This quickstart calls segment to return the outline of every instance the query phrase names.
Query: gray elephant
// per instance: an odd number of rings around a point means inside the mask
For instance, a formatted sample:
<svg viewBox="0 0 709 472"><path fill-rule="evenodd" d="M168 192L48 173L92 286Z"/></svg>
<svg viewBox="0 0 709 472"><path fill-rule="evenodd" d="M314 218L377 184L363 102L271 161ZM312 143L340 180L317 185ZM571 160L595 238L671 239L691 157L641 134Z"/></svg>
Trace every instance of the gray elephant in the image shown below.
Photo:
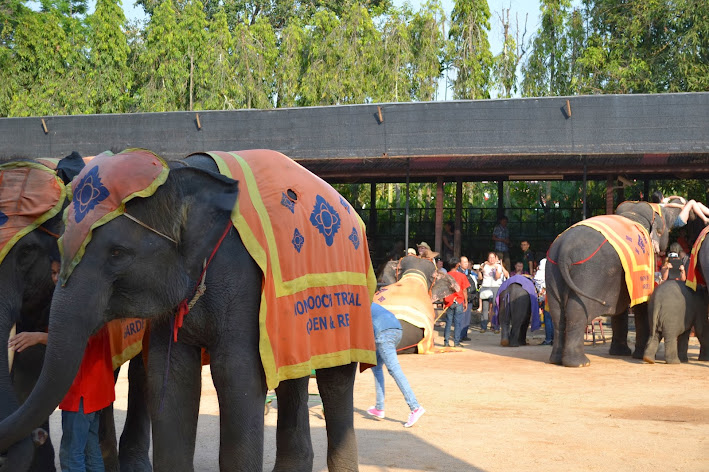
<svg viewBox="0 0 709 472"><path fill-rule="evenodd" d="M649 326L646 301L652 289L653 253L667 248L669 232L676 223L680 211L678 207L654 205L644 202L624 202L617 209L617 215L606 215L585 220L571 227L557 237L548 251L545 277L548 303L554 327L554 343L549 363L573 367L588 366L590 362L584 351L584 335L587 321L602 315L611 315L613 334L610 350L611 355L632 355L627 343L628 327L628 308L632 303L635 317L636 339L634 358L642 358L649 335ZM637 276L632 298L626 281L632 275L625 270L616 246L629 255ZM615 236L604 235L599 228L610 224L617 224L623 227ZM640 254L646 256L645 262L638 262Z"/></svg>
<svg viewBox="0 0 709 472"><path fill-rule="evenodd" d="M76 152L61 160L13 161L0 166L0 214L9 216L0 219L0 238L2 242L0 264L0 338L7 339L12 325L16 323L17 333L47 331L49 312L54 286L51 276L50 264L59 259L57 240L63 229L61 210L66 206L64 186L85 166L82 158ZM8 349L0 349L0 366L11 364L11 370L0 369L0 418L5 418L18 408L29 396L40 374L44 360L45 348L44 344L37 344L15 352L8 360ZM55 471L55 453L49 430L48 417L36 423L40 428L34 432L35 451L27 437L0 459L0 470L17 471ZM149 437L149 419L144 399L132 402L121 443L125 447L119 459L125 470L152 470L148 459ZM103 447L108 471L119 471L119 463L112 409L102 411ZM134 372L142 370L142 361L131 366L131 398L135 398L146 381Z"/></svg>
<svg viewBox="0 0 709 472"><path fill-rule="evenodd" d="M501 334L501 346L516 347L527 344L526 336L531 320L532 332L541 327L537 294L532 278L522 275L514 275L501 284L494 305L498 317Z"/></svg>
<svg viewBox="0 0 709 472"><path fill-rule="evenodd" d="M357 362L376 363L369 301L376 285L361 219L333 189L283 155L265 150L190 156L185 162L203 169L176 164L170 168L160 158L144 151L132 150L106 160L98 156L78 175L62 241L64 254L60 284L55 290L50 316L47 355L41 376L27 402L0 424L0 449L6 449L27 435L35 423L55 409L76 374L88 337L111 319L124 316L150 319L149 396L153 435L153 466L155 470L193 470L200 394L202 347L210 354L212 376L219 396L221 436L219 461L221 470L261 470L263 461L264 405L267 386L276 385L278 414L276 470L312 470L313 456L308 420L308 378L314 367L326 418L328 445L327 461L330 470L356 470L358 459L353 423L353 389ZM315 342L330 337L338 351L299 362L301 352L287 354L275 346L293 340L296 347L319 349ZM322 283L327 291L316 296L299 297L311 283ZM289 278L300 263L311 269ZM278 216L262 220L274 203ZM330 247L341 252L341 259L333 259ZM307 173L292 177L295 167ZM218 170L238 181L204 169ZM289 303L290 309L273 310ZM236 208L237 189L242 190ZM263 171L266 181L257 180ZM261 185L276 186L267 191ZM326 316L324 306L334 315Z"/></svg>
<svg viewBox="0 0 709 472"><path fill-rule="evenodd" d="M668 280L659 285L655 290L648 303L650 318L650 331L651 335L642 360L648 363L654 363L656 353L660 342L664 337L665 349L665 359L667 364L678 364L682 362L688 362L688 346L689 338L692 328L700 342L699 361L709 361L709 322L707 318L707 310L709 306L709 297L706 287L700 287L695 291L686 286L684 281Z"/></svg>

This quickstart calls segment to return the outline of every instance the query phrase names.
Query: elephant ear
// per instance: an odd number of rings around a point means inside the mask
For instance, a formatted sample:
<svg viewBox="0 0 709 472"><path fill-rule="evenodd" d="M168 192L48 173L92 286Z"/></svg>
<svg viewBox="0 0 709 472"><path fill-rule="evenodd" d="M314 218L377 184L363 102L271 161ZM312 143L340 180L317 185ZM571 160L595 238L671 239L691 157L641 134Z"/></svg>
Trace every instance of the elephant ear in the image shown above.
<svg viewBox="0 0 709 472"><path fill-rule="evenodd" d="M396 282L396 268L399 261L388 261L384 267L380 275L379 280L380 283L383 283L388 285Z"/></svg>
<svg viewBox="0 0 709 472"><path fill-rule="evenodd" d="M231 215L236 203L238 192L238 183L234 180L215 173L189 167L184 167L171 170L171 175L174 179L181 193L180 212L181 223L179 243L180 251L188 271L192 277L196 279L201 271L203 262L209 258L231 221Z"/></svg>
<svg viewBox="0 0 709 472"><path fill-rule="evenodd" d="M61 178L65 185L71 182L74 177L78 175L85 166L85 163L81 156L78 152L74 151L71 154L61 159L57 164L56 172L57 176Z"/></svg>

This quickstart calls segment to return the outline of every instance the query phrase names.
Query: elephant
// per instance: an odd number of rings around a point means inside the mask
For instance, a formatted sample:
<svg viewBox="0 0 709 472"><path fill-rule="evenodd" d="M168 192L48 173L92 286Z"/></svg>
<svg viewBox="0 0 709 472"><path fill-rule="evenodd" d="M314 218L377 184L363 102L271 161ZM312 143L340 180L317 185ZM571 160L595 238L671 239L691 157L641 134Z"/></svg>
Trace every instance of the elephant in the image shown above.
<svg viewBox="0 0 709 472"><path fill-rule="evenodd" d="M667 248L669 231L676 225L681 208L669 205L655 205L644 202L625 202L618 206L616 215L606 215L587 219L571 227L557 237L550 247L547 255L546 280L547 298L554 327L554 342L549 363L572 367L588 366L590 362L584 351L583 339L586 326L589 320L602 315L611 315L613 334L610 350L611 355L628 356L632 354L627 342L628 328L628 309L632 301L636 330L636 344L632 356L638 359L642 358L649 335L649 326L646 301L652 288L654 268L653 253ZM627 287L625 270L614 244L627 251L637 250L637 254L645 254L649 259L644 266L634 267L639 273L640 280L635 285L632 299ZM595 226L612 224L626 225L633 224L632 233L621 234L614 237L604 235ZM637 229L637 225L643 228L643 232ZM638 295L635 290L643 292Z"/></svg>
<svg viewBox="0 0 709 472"><path fill-rule="evenodd" d="M417 353L428 353L432 348L435 314L432 304L459 290L458 284L453 277L436 269L435 263L428 257L423 257L412 255L408 255L397 261L389 261L385 269L380 277L380 281L389 281L387 285L381 288L374 296L374 302L384 306L394 314L401 323L403 332L397 350L398 354Z"/></svg>
<svg viewBox="0 0 709 472"><path fill-rule="evenodd" d="M14 324L19 332L39 332L47 330L50 306L54 289L50 268L51 262L60 260L57 239L63 230L60 210L65 206L62 188L84 167L84 160L75 152L63 159L30 161L13 161L0 168L8 178L3 179L0 195L19 195L19 191L11 185L14 180L7 172L15 172L23 178L23 185L43 185L39 189L40 193L54 196L57 200L53 210L56 214L3 248L8 248L0 262L0 337L8 338ZM119 461L125 470L146 471L151 469L148 455L149 441L149 420L145 403L139 396L145 382L142 363L139 359L131 364L130 387L132 401L121 442L123 448L119 457L116 445L113 411L111 407L103 411L101 420L103 447L107 471L119 471ZM28 398L41 372L46 348L42 343L12 354L10 372L0 369L0 417L5 418ZM33 431L33 440L24 439L0 459L0 470L17 471L55 471L55 452L50 433L48 415L37 423L40 427ZM35 218L24 211L35 211L21 206L14 214L18 218ZM8 365L8 350L0 348L0 365ZM13 202L2 197L0 201L0 212Z"/></svg>
<svg viewBox="0 0 709 472"><path fill-rule="evenodd" d="M692 327L700 343L699 361L709 361L709 320L707 320L707 310L709 306L709 297L706 287L698 287L696 291L692 290L683 281L669 280L660 284L653 293L648 303L650 319L650 338L643 356L644 361L651 364L655 362L655 356L660 342L664 337L665 347L665 360L667 364L678 364L682 362L688 362L688 342Z"/></svg>
<svg viewBox="0 0 709 472"><path fill-rule="evenodd" d="M351 333L344 341L358 348L331 357L340 364L328 366L322 361L292 366L293 378L274 377L278 404L276 470L313 470L313 455L308 418L308 380L314 367L325 416L328 442L327 461L330 470L357 470L357 446L353 423L353 391L357 362L376 363L370 301L376 285L362 222L357 215L358 227L341 229L353 208L329 186L282 154L266 150L197 154L170 165L150 152L131 149L107 160L97 155L77 178L76 197L67 211L67 225L62 241L65 256L62 260L62 272L52 300L46 360L35 388L22 407L0 423L0 451L26 436L34 424L53 410L68 389L80 363L87 340L108 321L121 317L150 319L148 388L153 437L153 470L193 470L201 384L202 348L207 349L219 401L221 437L219 458L220 470L261 470L263 464L264 402L274 371L259 350L292 338L301 346L314 335L340 332ZM304 262L323 270L329 265L351 263L366 269L360 275L342 271L320 279L330 284L355 278L358 285L342 282L317 303L344 306L336 318L321 320L304 312L310 301L293 303L285 318L308 328L274 337L260 308L269 309L262 292L272 288L272 270L286 252L265 264L266 251L250 252L258 235L253 225L236 228L249 204L259 208L264 199L249 193L259 165L280 173L268 182L282 186L281 215L301 215L309 198L316 199L307 227L295 232L288 253L295 259L302 251L309 255ZM346 253L351 258L335 262L311 249L314 237L319 243L350 244L358 250ZM239 164L246 155L254 157L236 180L217 172L234 174L239 168L219 168L230 155ZM101 225L91 226L86 240L80 222L104 214ZM298 167L308 174L310 181L295 181L284 173ZM134 190L140 171L152 179L139 190ZM268 226L271 236L286 227L285 218L278 218L278 226ZM99 212L116 195L116 203L108 215ZM71 249L72 241L80 241L81 251ZM308 273L298 282L309 283ZM291 268L278 265L282 272Z"/></svg>
<svg viewBox="0 0 709 472"><path fill-rule="evenodd" d="M526 333L532 320L532 331L539 329L541 323L539 317L539 309L537 296L533 281L528 277L521 275L514 275L502 283L496 298L495 309L499 312L498 316L501 333L501 346L516 347L526 345Z"/></svg>

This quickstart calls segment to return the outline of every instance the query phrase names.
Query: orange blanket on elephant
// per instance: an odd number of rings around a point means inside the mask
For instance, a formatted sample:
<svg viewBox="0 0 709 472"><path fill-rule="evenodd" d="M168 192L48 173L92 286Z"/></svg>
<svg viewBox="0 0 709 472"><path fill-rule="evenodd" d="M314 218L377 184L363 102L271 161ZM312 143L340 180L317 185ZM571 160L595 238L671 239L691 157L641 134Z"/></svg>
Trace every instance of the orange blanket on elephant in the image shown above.
<svg viewBox="0 0 709 472"><path fill-rule="evenodd" d="M615 215L603 215L587 219L576 224L590 227L598 231L603 235L616 251L621 261L625 274L625 279L630 297L630 307L647 301L652 293L654 286L654 253L647 230L641 225L621 216Z"/></svg>
<svg viewBox="0 0 709 472"><path fill-rule="evenodd" d="M707 234L709 233L709 225L702 230L702 231L697 238L692 248L689 265L686 276L686 285L696 292L697 285L702 285L706 286L706 282L702 272L697 270L698 256L699 251Z"/></svg>
<svg viewBox="0 0 709 472"><path fill-rule="evenodd" d="M143 343L143 339L146 332L146 321L141 319L135 319L131 318L114 320L107 323L113 368L114 370L141 352Z"/></svg>
<svg viewBox="0 0 709 472"><path fill-rule="evenodd" d="M428 290L427 282L421 274L406 274L397 282L384 287L375 294L373 302L382 306L392 313L401 321L405 321L423 330L423 337L417 345L418 354L425 354L431 352L433 348L433 339L435 314Z"/></svg>
<svg viewBox="0 0 709 472"><path fill-rule="evenodd" d="M66 196L65 187L63 183L50 168L38 163L18 161L0 165L0 263L16 243L23 237L60 212Z"/></svg>
<svg viewBox="0 0 709 472"><path fill-rule="evenodd" d="M310 375L312 369L326 368L356 362L376 364L375 346L371 315L371 299L376 287L376 281L370 259L364 224L349 203L327 183L283 154L268 150L205 153L214 160L222 174L238 181L240 193L232 215L232 220L245 246L264 274L259 320L260 328L260 353L269 388L275 388L280 381Z"/></svg>

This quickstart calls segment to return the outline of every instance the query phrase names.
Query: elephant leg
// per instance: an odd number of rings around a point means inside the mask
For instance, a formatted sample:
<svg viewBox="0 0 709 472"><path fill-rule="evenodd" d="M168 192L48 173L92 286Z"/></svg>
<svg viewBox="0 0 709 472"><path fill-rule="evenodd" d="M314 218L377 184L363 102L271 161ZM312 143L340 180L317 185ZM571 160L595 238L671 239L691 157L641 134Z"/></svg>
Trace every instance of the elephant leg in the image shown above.
<svg viewBox="0 0 709 472"><path fill-rule="evenodd" d="M632 357L636 359L642 359L644 354L650 333L650 329L648 311L648 303L642 303L637 305L633 309L634 313L636 336L635 348Z"/></svg>
<svg viewBox="0 0 709 472"><path fill-rule="evenodd" d="M176 342L170 347L169 368L166 379L166 364L168 360L168 341L173 333L166 321L151 323L150 346L148 369L149 410L151 415L153 439L153 467L156 472L190 472L194 470L194 456L201 389L201 352L199 348Z"/></svg>
<svg viewBox="0 0 709 472"><path fill-rule="evenodd" d="M308 403L308 390L309 376L299 379L288 380L280 383L276 390L278 402L277 443L277 453L274 471L311 471L313 467L313 451L310 431Z"/></svg>
<svg viewBox="0 0 709 472"><path fill-rule="evenodd" d="M680 334L677 338L677 355L680 361L684 363L688 363L688 349L689 339L691 332L691 328Z"/></svg>
<svg viewBox="0 0 709 472"><path fill-rule="evenodd" d="M678 337L670 334L665 336L664 342L665 348L665 359L667 364L679 364L680 360L678 354Z"/></svg>
<svg viewBox="0 0 709 472"><path fill-rule="evenodd" d="M104 461L104 467L106 472L120 472L120 467L118 457L118 448L116 438L116 433L114 417L113 403L100 411L99 424L99 439L101 451ZM116 376L119 369L116 369Z"/></svg>
<svg viewBox="0 0 709 472"><path fill-rule="evenodd" d="M523 346L527 345L527 333L529 326L530 319L528 315L522 323L521 327L519 331L519 346Z"/></svg>
<svg viewBox="0 0 709 472"><path fill-rule="evenodd" d="M554 340L549 360L549 363L558 365L562 365L562 360L563 350L565 343L565 328L566 322L564 314L562 312L562 307L560 301L555 297L550 296L550 292L547 292L547 298L549 306L549 312L546 313L551 317L554 331Z"/></svg>
<svg viewBox="0 0 709 472"><path fill-rule="evenodd" d="M35 452L35 456L31 466L28 472L39 472L56 471L55 462L55 454L54 447L51 441L50 428L49 420L47 420L39 427L48 433L47 434L44 444L38 446Z"/></svg>
<svg viewBox="0 0 709 472"><path fill-rule="evenodd" d="M242 471L263 470L264 407L267 390L256 338L243 339L237 334L215 346L209 346L212 377L218 397L220 412L220 433L219 464L222 471ZM280 420L276 428L280 429Z"/></svg>
<svg viewBox="0 0 709 472"><path fill-rule="evenodd" d="M569 297L566 307L566 315L561 323L564 329L564 344L562 354L562 364L567 367L581 367L590 365L590 361L584 352L584 338L585 330L588 320L586 313L586 308L578 296L574 294Z"/></svg>
<svg viewBox="0 0 709 472"><path fill-rule="evenodd" d="M648 342L643 356L643 361L647 363L654 364L655 362L655 357L659 346L659 342L661 338L659 333L655 332Z"/></svg>
<svg viewBox="0 0 709 472"><path fill-rule="evenodd" d="M503 346L510 346L510 343L512 332L510 325L510 318L509 314L510 310L508 303L504 302L503 306L500 307L499 314L499 321L501 333L501 339L500 344Z"/></svg>
<svg viewBox="0 0 709 472"><path fill-rule="evenodd" d="M127 414L119 445L119 456L120 468L122 472L149 472L153 469L149 459L150 436L150 418L147 401L147 381L145 368L142 356L139 354L130 360L128 374L129 384Z"/></svg>
<svg viewBox="0 0 709 472"><path fill-rule="evenodd" d="M630 356L632 352L627 343L628 331L628 312L627 309L621 314L611 316L612 338L609 354L619 356Z"/></svg>
<svg viewBox="0 0 709 472"><path fill-rule="evenodd" d="M353 389L357 363L352 363L346 365L324 369L320 369L316 371L318 387L323 404L328 442L327 462L329 471L358 471L358 461L357 442L353 425Z"/></svg>

